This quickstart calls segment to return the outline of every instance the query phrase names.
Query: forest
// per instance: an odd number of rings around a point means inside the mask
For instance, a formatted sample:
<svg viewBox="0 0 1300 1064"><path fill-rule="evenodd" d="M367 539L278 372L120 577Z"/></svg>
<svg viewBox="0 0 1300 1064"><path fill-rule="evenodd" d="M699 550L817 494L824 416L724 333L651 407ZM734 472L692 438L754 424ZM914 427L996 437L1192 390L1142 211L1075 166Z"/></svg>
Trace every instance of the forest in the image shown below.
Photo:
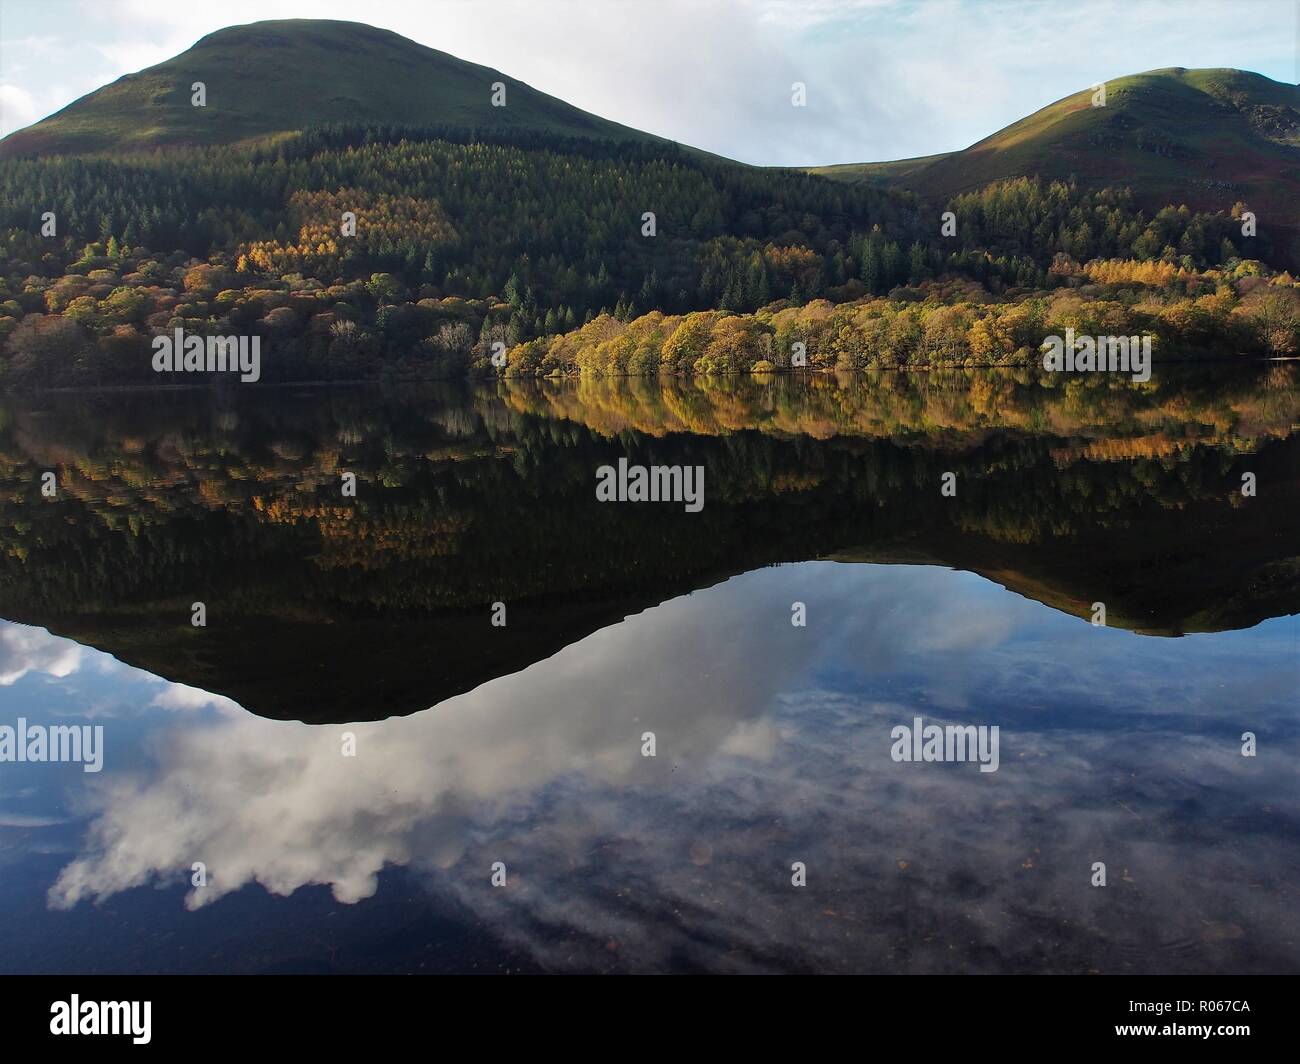
<svg viewBox="0 0 1300 1064"><path fill-rule="evenodd" d="M1044 335L1068 324L1080 331L1152 333L1159 358L1289 355L1300 349L1300 287L1263 236L1243 236L1242 204L1210 215L1173 204L1148 215L1125 189L1085 190L1074 183L1012 178L934 205L906 193L788 170L742 166L668 143L599 141L526 130L322 126L251 147L175 149L131 156L8 159L0 163L0 383L14 388L160 382L149 366L149 340L162 332L262 336L268 380L453 377L462 375L675 374L757 372L792 369L792 344L802 343L810 369L1029 363ZM493 363L494 343L509 353Z"/></svg>

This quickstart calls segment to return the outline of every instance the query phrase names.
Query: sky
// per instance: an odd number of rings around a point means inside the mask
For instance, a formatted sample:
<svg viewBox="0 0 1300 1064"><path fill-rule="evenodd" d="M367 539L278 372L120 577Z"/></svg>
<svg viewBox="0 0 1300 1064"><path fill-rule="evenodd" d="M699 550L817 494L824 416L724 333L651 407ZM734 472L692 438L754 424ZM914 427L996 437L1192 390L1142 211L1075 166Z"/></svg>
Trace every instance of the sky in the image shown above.
<svg viewBox="0 0 1300 1064"><path fill-rule="evenodd" d="M111 80L162 61L223 26L276 18L329 18L368 22L509 75L595 114L746 162L770 165L811 165L904 158L959 149L1056 100L1106 79L1162 67L1238 67L1293 84L1300 80L1300 0L708 0L367 0L226 0L216 5L167 0L0 0L0 135L25 127ZM791 106L791 86L805 83L807 106Z"/></svg>

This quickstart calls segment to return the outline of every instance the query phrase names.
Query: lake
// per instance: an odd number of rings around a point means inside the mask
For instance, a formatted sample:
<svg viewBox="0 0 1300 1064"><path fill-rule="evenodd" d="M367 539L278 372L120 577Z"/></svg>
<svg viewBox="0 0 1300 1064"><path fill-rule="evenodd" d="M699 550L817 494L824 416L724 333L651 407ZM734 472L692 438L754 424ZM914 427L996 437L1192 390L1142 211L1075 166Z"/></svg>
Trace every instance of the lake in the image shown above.
<svg viewBox="0 0 1300 1064"><path fill-rule="evenodd" d="M738 378L56 393L0 399L0 726L19 736L77 727L82 761L0 761L0 970L7 972L346 972L715 971L1264 973L1300 971L1300 365L1158 367L1150 384L1005 370ZM702 506L598 499L599 469L701 469ZM920 756L927 727L945 732L935 756Z"/></svg>

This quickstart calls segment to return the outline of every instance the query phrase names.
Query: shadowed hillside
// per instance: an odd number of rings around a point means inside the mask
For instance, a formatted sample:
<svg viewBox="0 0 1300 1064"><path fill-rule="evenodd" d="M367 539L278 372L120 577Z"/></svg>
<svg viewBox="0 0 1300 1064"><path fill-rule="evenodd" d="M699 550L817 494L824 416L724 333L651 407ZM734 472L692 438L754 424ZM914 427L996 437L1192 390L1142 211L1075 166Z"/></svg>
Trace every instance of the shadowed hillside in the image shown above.
<svg viewBox="0 0 1300 1064"><path fill-rule="evenodd" d="M1036 176L1045 180L1065 180L1073 176L1088 187L1129 186L1147 208L1183 203L1195 209L1223 210L1239 199L1258 214L1261 226L1285 227L1295 236L1297 191L1300 187L1300 89L1241 70L1168 68L1107 81L1105 107L1094 107L1091 87L1052 104L961 151L887 163L846 164L812 168L812 172L842 180L864 180L905 188L936 202L1011 177Z"/></svg>
<svg viewBox="0 0 1300 1064"><path fill-rule="evenodd" d="M97 89L49 118L0 141L0 156L137 151L161 146L226 144L331 123L426 126L441 125L533 131L610 140L658 140L649 135L587 113L490 68L467 62L390 32L359 23L321 20L279 20L226 28L205 36L181 55ZM498 81L506 85L506 106L491 106L492 85ZM207 106L191 105L192 83L205 83Z"/></svg>

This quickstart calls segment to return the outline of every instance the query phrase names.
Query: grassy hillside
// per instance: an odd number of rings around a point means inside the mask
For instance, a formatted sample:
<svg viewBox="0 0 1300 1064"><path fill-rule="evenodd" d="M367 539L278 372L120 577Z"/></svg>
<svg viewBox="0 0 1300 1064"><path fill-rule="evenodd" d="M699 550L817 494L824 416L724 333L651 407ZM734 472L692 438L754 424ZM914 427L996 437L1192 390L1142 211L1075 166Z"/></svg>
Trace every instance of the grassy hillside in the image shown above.
<svg viewBox="0 0 1300 1064"><path fill-rule="evenodd" d="M279 20L226 28L208 35L179 56L95 90L49 118L0 141L0 156L41 155L131 151L164 145L232 143L327 123L503 128L605 139L655 141L650 135L589 114L488 67L466 62L393 33L358 23L321 20ZM198 80L207 86L207 106L191 105L191 85ZM506 107L491 106L492 84L506 84Z"/></svg>
<svg viewBox="0 0 1300 1064"><path fill-rule="evenodd" d="M1037 176L1047 180L1075 177L1088 186L1130 186L1141 202L1150 207L1184 203L1195 209L1222 210L1241 199L1259 215L1261 225L1295 226L1300 174L1300 95L1296 87L1240 70L1167 68L1108 81L1105 107L1093 107L1091 88L1064 98L961 151L921 159L812 168L812 172L842 180L872 181L909 189L926 198L940 200L1010 177Z"/></svg>
<svg viewBox="0 0 1300 1064"><path fill-rule="evenodd" d="M871 181L883 184L905 185L907 178L924 170L930 165L955 153L941 153L933 155L881 162L836 164L806 168L807 172L817 175L850 182Z"/></svg>

